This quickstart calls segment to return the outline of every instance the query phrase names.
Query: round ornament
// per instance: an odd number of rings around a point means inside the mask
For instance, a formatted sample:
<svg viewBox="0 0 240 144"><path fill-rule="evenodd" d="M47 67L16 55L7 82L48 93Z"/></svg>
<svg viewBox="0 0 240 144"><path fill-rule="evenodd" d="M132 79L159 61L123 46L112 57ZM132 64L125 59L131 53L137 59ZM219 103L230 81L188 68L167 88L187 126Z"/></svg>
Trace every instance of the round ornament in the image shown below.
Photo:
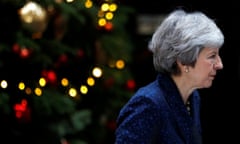
<svg viewBox="0 0 240 144"><path fill-rule="evenodd" d="M42 8L39 4L31 1L30 1L24 5L20 10L19 12L20 18L24 27L34 33L43 33L47 26L47 14L46 9Z"/></svg>

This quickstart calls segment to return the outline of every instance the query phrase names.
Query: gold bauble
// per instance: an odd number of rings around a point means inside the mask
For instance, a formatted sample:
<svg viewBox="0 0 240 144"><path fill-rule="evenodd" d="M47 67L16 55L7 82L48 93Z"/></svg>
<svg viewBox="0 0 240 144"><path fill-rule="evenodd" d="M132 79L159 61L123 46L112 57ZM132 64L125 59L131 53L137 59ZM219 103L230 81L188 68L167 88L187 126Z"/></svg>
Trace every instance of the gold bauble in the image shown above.
<svg viewBox="0 0 240 144"><path fill-rule="evenodd" d="M34 33L43 33L47 26L47 14L46 9L42 8L38 3L32 2L31 1L27 3L20 9L19 13L20 17L20 18L22 22L23 26L29 30Z"/></svg>

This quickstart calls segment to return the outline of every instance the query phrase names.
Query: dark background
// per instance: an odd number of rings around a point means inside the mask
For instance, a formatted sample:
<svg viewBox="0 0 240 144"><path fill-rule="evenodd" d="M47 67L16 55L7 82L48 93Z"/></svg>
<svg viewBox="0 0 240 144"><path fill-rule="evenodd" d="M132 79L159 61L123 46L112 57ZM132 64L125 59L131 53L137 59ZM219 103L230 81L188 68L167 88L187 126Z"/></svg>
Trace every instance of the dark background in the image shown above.
<svg viewBox="0 0 240 144"><path fill-rule="evenodd" d="M149 35L139 35L136 31L137 23L135 18L139 15L144 14L167 14L176 8L180 7L188 11L193 11L197 10L203 12L210 17L214 19L225 35L225 42L220 52L224 66L224 69L219 72L211 88L200 90L202 101L202 116L203 138L204 144L228 143L227 144L240 142L240 137L238 137L239 123L239 108L240 104L238 100L239 95L238 91L239 85L239 58L238 37L239 25L237 24L238 18L237 12L239 9L236 2L228 1L182 1L173 0L151 1L136 1L132 0L128 1L122 1L122 3L135 7L136 12L132 19L130 33L133 34L134 40L137 48L134 53L134 64L132 66L138 87L142 86L155 79L156 74L153 69L151 56L147 50L147 43L151 36Z"/></svg>

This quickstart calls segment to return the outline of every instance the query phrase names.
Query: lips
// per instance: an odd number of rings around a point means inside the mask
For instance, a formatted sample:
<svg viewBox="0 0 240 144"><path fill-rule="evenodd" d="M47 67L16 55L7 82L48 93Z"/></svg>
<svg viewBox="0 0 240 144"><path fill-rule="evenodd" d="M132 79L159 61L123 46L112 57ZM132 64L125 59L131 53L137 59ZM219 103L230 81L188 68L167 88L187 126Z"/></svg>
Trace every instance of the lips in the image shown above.
<svg viewBox="0 0 240 144"><path fill-rule="evenodd" d="M215 75L211 75L210 78L214 79L215 77Z"/></svg>

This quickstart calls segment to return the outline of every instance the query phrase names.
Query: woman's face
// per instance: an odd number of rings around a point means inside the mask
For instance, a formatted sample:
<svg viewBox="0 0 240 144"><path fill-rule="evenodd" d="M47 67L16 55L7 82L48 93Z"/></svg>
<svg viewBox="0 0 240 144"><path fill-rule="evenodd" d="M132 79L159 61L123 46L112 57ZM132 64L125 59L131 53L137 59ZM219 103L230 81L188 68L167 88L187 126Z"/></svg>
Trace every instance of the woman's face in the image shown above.
<svg viewBox="0 0 240 144"><path fill-rule="evenodd" d="M217 70L219 70L223 68L223 65L221 59L219 55L219 49L217 48L204 48L200 53L195 65L195 67L191 67L189 70L190 77L192 81L193 86L197 88L207 88L211 86L214 79L217 73Z"/></svg>

